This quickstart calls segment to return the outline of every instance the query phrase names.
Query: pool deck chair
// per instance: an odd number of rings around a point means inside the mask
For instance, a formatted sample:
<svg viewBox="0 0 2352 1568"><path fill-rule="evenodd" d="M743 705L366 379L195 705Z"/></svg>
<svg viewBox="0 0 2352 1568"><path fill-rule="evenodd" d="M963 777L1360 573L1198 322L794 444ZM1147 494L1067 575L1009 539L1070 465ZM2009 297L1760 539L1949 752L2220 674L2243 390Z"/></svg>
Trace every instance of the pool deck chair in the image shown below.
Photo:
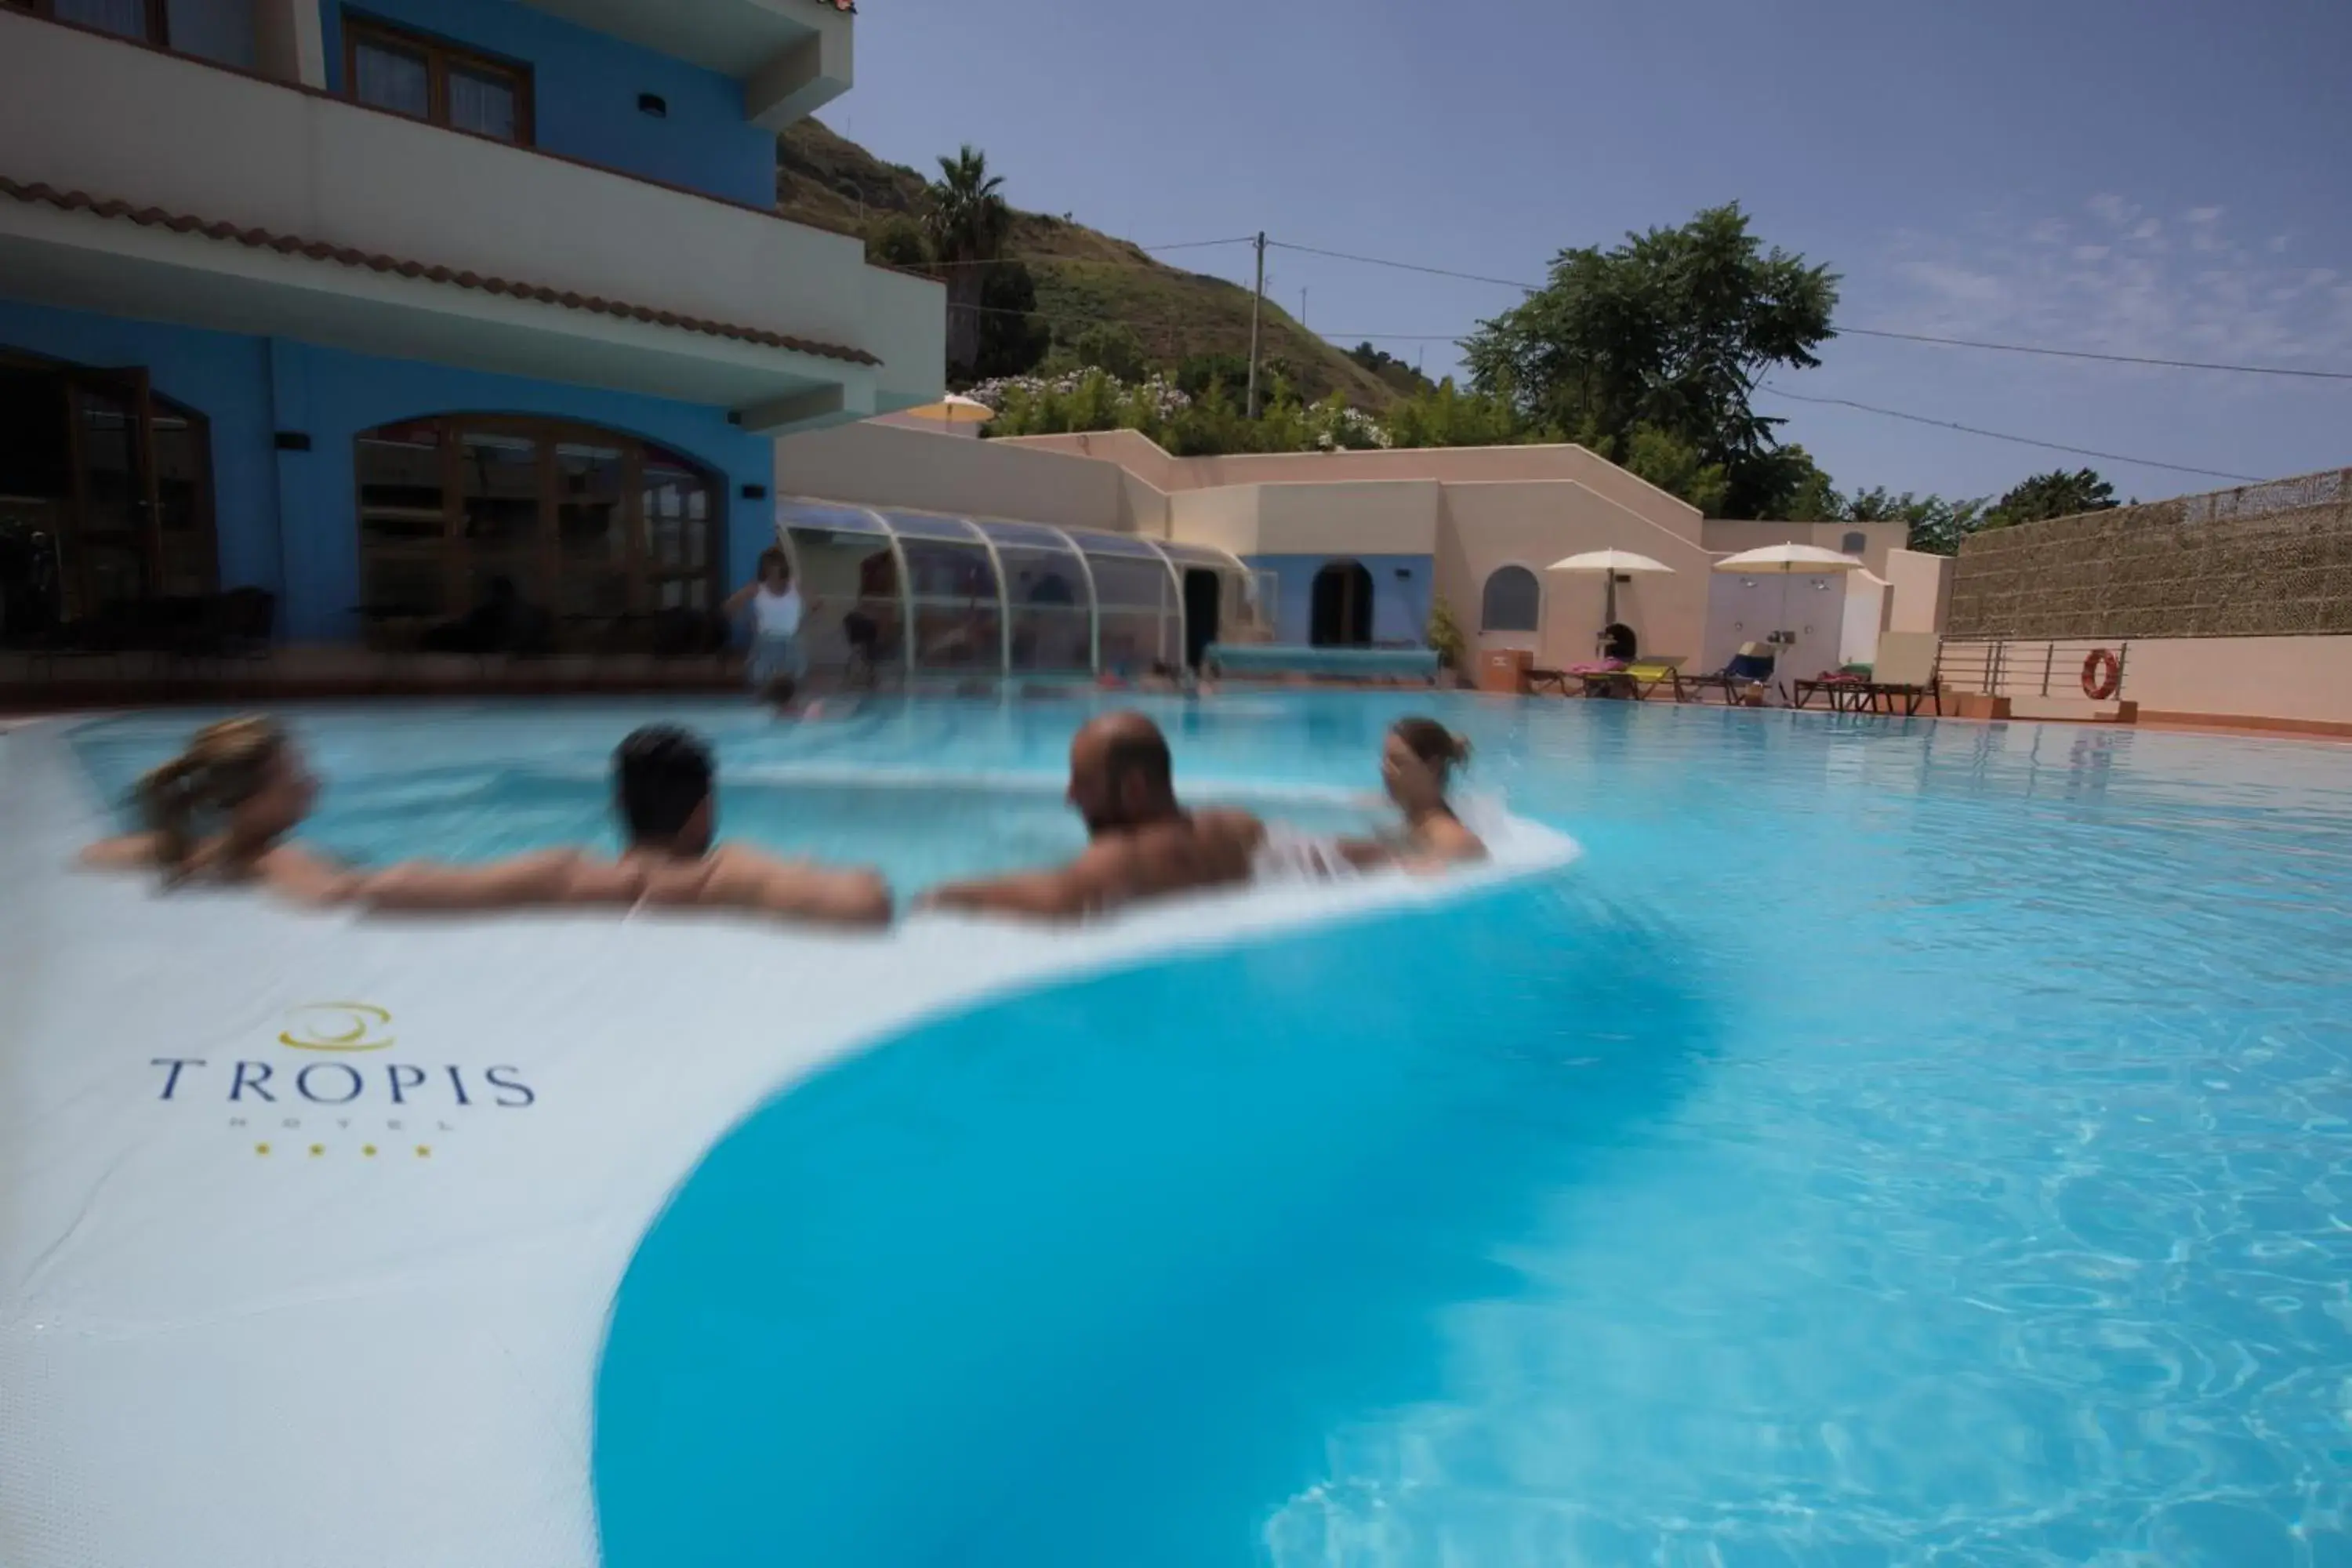
<svg viewBox="0 0 2352 1568"><path fill-rule="evenodd" d="M1915 716L1922 704L1932 702L1936 715L1941 715L1939 674L1940 638L1931 632L1883 633L1874 662L1871 679L1858 686L1856 710L1874 710L1893 714L1899 700L1905 717Z"/></svg>
<svg viewBox="0 0 2352 1568"><path fill-rule="evenodd" d="M1684 656L1643 658L1628 664L1622 673L1633 685L1637 696L1646 700L1663 685L1675 690L1678 701L1681 679L1680 668L1685 659Z"/></svg>
<svg viewBox="0 0 2352 1568"><path fill-rule="evenodd" d="M1832 711L1842 711L1859 707L1869 677L1859 669L1790 682L1789 705L1798 709L1807 708L1814 695L1824 696Z"/></svg>
<svg viewBox="0 0 2352 1568"><path fill-rule="evenodd" d="M1727 705L1755 705L1749 699L1768 689L1777 663L1777 655L1769 645L1749 641L1718 671L1693 676L1675 675L1674 681L1676 700L1704 700L1704 693L1710 690L1720 691Z"/></svg>

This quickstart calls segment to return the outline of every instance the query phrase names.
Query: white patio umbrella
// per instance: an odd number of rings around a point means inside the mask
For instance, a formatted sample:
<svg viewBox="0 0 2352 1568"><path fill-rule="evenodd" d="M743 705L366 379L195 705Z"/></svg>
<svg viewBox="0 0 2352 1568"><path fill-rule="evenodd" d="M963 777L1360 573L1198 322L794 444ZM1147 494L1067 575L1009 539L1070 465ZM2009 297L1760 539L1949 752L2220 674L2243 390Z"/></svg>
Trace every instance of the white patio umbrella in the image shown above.
<svg viewBox="0 0 2352 1568"><path fill-rule="evenodd" d="M1780 575L1782 582L1780 620L1787 621L1788 578L1793 575L1817 576L1866 571L1865 563L1858 557L1811 545L1782 543L1734 553L1715 561L1712 570L1719 574L1748 575Z"/></svg>
<svg viewBox="0 0 2352 1568"><path fill-rule="evenodd" d="M908 416L951 426L983 424L994 417L994 411L986 405L961 394L951 394L940 402L907 410Z"/></svg>
<svg viewBox="0 0 2352 1568"><path fill-rule="evenodd" d="M1672 574L1675 569L1652 558L1633 552L1612 548L1575 554L1552 563L1546 570L1575 574L1602 574L1606 584L1604 626L1616 622L1615 586L1619 574Z"/></svg>

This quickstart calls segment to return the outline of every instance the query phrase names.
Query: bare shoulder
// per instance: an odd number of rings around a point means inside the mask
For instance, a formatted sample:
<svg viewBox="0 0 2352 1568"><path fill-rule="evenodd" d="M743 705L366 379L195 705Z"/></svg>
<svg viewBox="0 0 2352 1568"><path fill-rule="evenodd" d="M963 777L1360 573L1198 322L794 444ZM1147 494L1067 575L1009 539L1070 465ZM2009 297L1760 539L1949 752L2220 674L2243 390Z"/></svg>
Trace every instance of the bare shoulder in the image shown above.
<svg viewBox="0 0 2352 1568"><path fill-rule="evenodd" d="M1232 808L1208 808L1194 814L1193 819L1197 832L1247 849L1255 849L1264 839L1265 831L1262 821L1253 814Z"/></svg>
<svg viewBox="0 0 2352 1568"><path fill-rule="evenodd" d="M276 845L253 863L253 874L273 891L299 904L318 906L343 903L360 893L365 881L362 876L328 857L297 845Z"/></svg>
<svg viewBox="0 0 2352 1568"><path fill-rule="evenodd" d="M1482 859L1488 854L1484 840L1458 820L1450 816L1439 816L1424 824L1418 834L1419 846L1424 852L1456 861Z"/></svg>

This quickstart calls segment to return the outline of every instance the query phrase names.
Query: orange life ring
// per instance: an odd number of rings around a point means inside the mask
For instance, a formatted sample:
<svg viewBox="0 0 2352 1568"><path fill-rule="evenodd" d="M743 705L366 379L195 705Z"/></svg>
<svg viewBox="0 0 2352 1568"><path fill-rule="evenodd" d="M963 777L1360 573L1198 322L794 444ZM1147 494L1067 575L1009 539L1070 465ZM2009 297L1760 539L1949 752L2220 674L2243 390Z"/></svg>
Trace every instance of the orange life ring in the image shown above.
<svg viewBox="0 0 2352 1568"><path fill-rule="evenodd" d="M2105 648L2097 648L2087 655L2082 667L2081 686L2085 695L2093 700L2102 701L2113 699L2119 689L2121 672L2120 659L2116 654Z"/></svg>

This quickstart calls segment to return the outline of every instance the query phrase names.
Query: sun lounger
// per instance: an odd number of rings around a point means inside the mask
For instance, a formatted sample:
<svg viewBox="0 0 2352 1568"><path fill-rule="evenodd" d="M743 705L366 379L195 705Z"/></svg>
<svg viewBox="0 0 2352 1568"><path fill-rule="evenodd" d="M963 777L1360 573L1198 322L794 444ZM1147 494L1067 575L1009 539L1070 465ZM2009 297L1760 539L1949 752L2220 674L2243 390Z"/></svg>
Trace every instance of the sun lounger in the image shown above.
<svg viewBox="0 0 2352 1568"><path fill-rule="evenodd" d="M1933 633L1887 633L1881 636L1870 679L1860 685L1856 710L1875 709L1891 714L1899 701L1905 717L1916 715L1923 702L1933 702L1935 713L1941 715L1939 676L1940 638Z"/></svg>
<svg viewBox="0 0 2352 1568"><path fill-rule="evenodd" d="M1727 704L1753 705L1768 687L1777 663L1777 655L1768 645L1751 642L1741 645L1739 652L1719 671L1694 676L1675 676L1676 700L1685 700L1685 693L1694 694L1689 700L1703 700L1705 691L1720 690Z"/></svg>
<svg viewBox="0 0 2352 1568"><path fill-rule="evenodd" d="M1870 678L1867 669L1851 668L1835 672L1828 672L1811 679L1801 679L1790 683L1790 706L1804 710L1815 695L1825 696L1832 711L1845 711L1849 706L1858 705Z"/></svg>

